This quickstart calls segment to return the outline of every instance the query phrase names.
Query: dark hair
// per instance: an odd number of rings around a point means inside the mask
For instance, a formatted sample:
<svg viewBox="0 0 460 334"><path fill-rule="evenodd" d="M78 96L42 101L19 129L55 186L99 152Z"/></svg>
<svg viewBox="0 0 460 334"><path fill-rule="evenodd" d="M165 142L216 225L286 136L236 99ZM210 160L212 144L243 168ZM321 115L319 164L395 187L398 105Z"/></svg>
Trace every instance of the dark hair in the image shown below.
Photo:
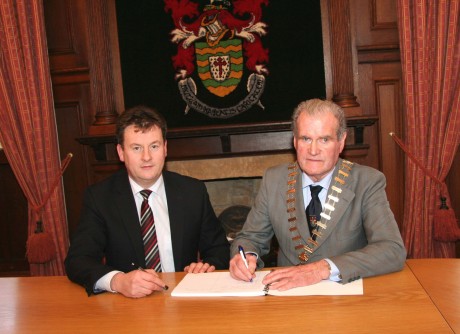
<svg viewBox="0 0 460 334"><path fill-rule="evenodd" d="M151 129L154 126L158 126L161 130L164 141L166 137L167 126L165 118L156 110L147 106L139 105L126 110L118 116L116 131L117 141L122 147L124 142L124 134L125 130L128 126L133 125L138 129L143 131Z"/></svg>
<svg viewBox="0 0 460 334"><path fill-rule="evenodd" d="M337 138L340 140L342 138L343 134L347 132L347 128L345 115L343 109L339 106L333 102L326 100L315 99L311 99L301 102L296 108L292 116L292 122L291 127L294 133L294 137L298 135L297 130L297 120L301 113L305 113L312 116L322 113L331 112L338 121L338 127L336 131Z"/></svg>

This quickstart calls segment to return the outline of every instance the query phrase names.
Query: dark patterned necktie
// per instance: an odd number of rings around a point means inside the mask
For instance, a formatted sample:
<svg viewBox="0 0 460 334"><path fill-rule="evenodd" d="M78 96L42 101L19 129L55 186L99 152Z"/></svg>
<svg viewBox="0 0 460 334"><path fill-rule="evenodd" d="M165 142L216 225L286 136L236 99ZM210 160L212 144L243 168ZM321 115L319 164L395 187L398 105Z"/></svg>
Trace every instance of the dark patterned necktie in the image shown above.
<svg viewBox="0 0 460 334"><path fill-rule="evenodd" d="M311 233L317 226L316 222L321 220L321 216L320 215L322 211L322 208L320 200L318 196L319 193L322 189L322 187L318 185L316 186L310 185L311 199L311 200L306 209L306 212L308 223L309 228Z"/></svg>
<svg viewBox="0 0 460 334"><path fill-rule="evenodd" d="M161 272L161 265L156 232L153 214L148 202L148 198L152 191L147 189L140 191L140 193L144 199L141 206L141 229L143 238L145 255L146 267L148 269L153 269L157 272Z"/></svg>

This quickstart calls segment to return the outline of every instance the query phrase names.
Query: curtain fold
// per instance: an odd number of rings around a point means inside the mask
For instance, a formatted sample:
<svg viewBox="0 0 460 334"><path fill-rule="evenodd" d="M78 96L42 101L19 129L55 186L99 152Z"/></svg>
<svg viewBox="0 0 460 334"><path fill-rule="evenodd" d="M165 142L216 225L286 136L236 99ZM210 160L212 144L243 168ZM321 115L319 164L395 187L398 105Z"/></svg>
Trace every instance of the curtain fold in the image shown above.
<svg viewBox="0 0 460 334"><path fill-rule="evenodd" d="M460 43L459 9L460 0L398 0L398 11L401 54L405 95L405 130L406 144L410 152L424 163L424 166L443 182L449 172L459 144L460 138ZM447 204L451 206L447 187L440 187L410 160L406 160L406 185L404 217L402 233L410 258L455 257L455 242L438 242L433 238L434 214L440 203L441 191L447 198Z"/></svg>
<svg viewBox="0 0 460 334"><path fill-rule="evenodd" d="M34 232L37 220L42 220L45 232L51 234L57 254L56 259L43 264L30 264L31 275L65 275L63 263L68 247L68 235L62 179L53 191L52 185L61 172L50 72L48 59L44 21L43 4L41 0L1 0L0 6L0 140L4 148L4 152L19 183L28 201L28 232L30 237ZM40 207L51 191L50 197L39 213L34 208Z"/></svg>

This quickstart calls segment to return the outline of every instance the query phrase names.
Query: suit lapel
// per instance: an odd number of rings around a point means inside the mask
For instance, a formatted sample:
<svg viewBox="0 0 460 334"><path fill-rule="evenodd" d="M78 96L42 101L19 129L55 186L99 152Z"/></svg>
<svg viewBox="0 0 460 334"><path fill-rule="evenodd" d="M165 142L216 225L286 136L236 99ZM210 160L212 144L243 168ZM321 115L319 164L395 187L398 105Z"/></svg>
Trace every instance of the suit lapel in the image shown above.
<svg viewBox="0 0 460 334"><path fill-rule="evenodd" d="M145 266L145 259L143 243L138 213L127 173L120 173L115 185L115 205L118 211L121 220L133 245L139 265Z"/></svg>
<svg viewBox="0 0 460 334"><path fill-rule="evenodd" d="M322 237L317 239L318 245L317 250L325 242L332 232L337 226L342 217L354 198L356 194L350 188L349 184L353 183L353 176L352 172L351 172L344 186L341 186L342 192L338 195L339 201L335 203L335 210L330 214L331 218L330 220L326 220L327 224L327 228L321 230ZM332 177L331 185L334 184L335 177L337 176L341 165L342 165L342 159L339 159ZM332 195L332 187L330 186L327 193L326 202L328 201L328 196Z"/></svg>
<svg viewBox="0 0 460 334"><path fill-rule="evenodd" d="M167 202L171 233L171 238L175 268L182 268L182 263L178 262L179 256L175 256L175 254L182 254L183 242L183 230L180 223L184 219L183 216L184 212L179 209L183 200L182 192L178 188L175 184L174 180L168 172L163 172L163 176Z"/></svg>
<svg viewBox="0 0 460 334"><path fill-rule="evenodd" d="M296 192L297 196L296 196L297 228L302 239L302 243L305 244L307 240L310 236L310 232L308 227L308 223L306 218L304 200L303 194L302 175L302 170L298 166L298 174L296 177Z"/></svg>

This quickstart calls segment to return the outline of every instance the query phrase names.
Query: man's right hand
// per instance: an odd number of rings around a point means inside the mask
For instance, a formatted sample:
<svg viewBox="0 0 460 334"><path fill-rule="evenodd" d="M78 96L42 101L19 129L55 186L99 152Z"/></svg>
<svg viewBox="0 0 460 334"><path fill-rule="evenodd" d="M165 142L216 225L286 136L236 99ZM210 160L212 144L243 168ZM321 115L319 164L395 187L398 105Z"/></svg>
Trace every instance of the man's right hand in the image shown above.
<svg viewBox="0 0 460 334"><path fill-rule="evenodd" d="M134 270L128 273L118 273L111 279L111 289L127 297L136 298L146 297L155 291L163 291L166 284L161 280L156 272L152 269L148 269L144 270Z"/></svg>
<svg viewBox="0 0 460 334"><path fill-rule="evenodd" d="M248 269L246 266L240 254L236 254L230 261L229 270L232 277L237 280L250 281L255 277L255 273L257 265L257 257L248 253L246 254L246 258L248 265Z"/></svg>

